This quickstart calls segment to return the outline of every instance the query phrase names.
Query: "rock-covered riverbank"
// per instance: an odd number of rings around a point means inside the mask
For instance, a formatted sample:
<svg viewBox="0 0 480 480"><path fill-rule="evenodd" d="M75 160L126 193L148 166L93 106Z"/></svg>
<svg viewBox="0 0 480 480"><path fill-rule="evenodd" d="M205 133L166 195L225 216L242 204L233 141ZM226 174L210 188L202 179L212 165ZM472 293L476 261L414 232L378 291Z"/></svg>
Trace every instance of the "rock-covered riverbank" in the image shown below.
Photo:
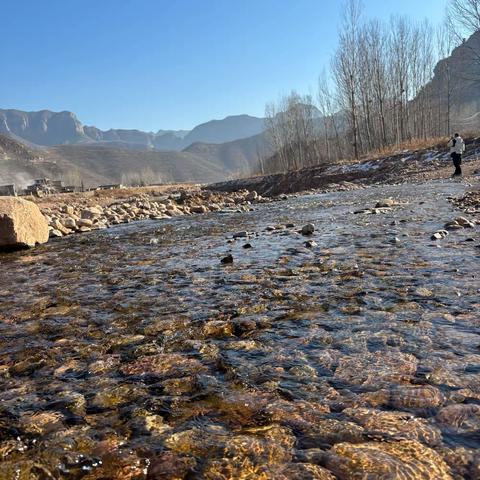
<svg viewBox="0 0 480 480"><path fill-rule="evenodd" d="M464 211L469 214L473 214L480 215L480 189L477 188L476 190L470 191L461 197L452 199L452 203L458 208Z"/></svg>
<svg viewBox="0 0 480 480"><path fill-rule="evenodd" d="M168 219L179 216L201 214L210 212L231 211L241 212L250 210L255 204L268 203L271 199L262 198L254 191L241 191L230 193L225 193L183 189L177 192L173 191L168 195L153 196L145 193L136 194L126 198L111 200L102 206L95 202L95 198L80 198L73 202L63 203L61 196L53 205L43 207L42 212L48 221L51 237L60 237L71 234L103 229L129 222L148 219L159 220Z"/></svg>

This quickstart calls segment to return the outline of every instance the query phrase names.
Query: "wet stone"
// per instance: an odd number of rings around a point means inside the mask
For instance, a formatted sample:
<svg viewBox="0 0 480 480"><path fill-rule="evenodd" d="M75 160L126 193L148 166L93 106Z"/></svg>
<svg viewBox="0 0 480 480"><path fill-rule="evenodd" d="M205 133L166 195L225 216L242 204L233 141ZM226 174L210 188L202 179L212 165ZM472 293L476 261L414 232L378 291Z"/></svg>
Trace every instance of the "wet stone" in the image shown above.
<svg viewBox="0 0 480 480"><path fill-rule="evenodd" d="M365 430L365 435L372 438L377 437L387 440L397 439L415 440L430 446L436 446L440 444L442 440L442 435L440 429L432 425L424 419L415 417L407 413L391 411L381 411L372 409L361 408L357 409L346 409L342 413L346 415L352 420L359 423Z"/></svg>
<svg viewBox="0 0 480 480"><path fill-rule="evenodd" d="M456 405L450 405L441 409L436 416L436 420L440 426L444 426L453 430L461 434L466 434L476 432L480 430L480 406L472 404L460 404Z"/></svg>
<svg viewBox="0 0 480 480"><path fill-rule="evenodd" d="M315 231L315 227L313 224L309 223L309 224L304 225L301 230L302 235L309 236L307 235L312 235Z"/></svg>
<svg viewBox="0 0 480 480"><path fill-rule="evenodd" d="M433 408L441 406L445 400L444 396L438 388L428 385L426 386L399 386L392 390L390 396L390 403L394 408L401 409L412 409Z"/></svg>
<svg viewBox="0 0 480 480"><path fill-rule="evenodd" d="M195 427L174 433L169 436L165 439L165 445L171 450L180 454L187 454L199 456L207 456L208 454L221 453L225 445L230 439L228 432L224 427L217 425L209 425L203 428Z"/></svg>
<svg viewBox="0 0 480 480"><path fill-rule="evenodd" d="M221 259L221 263L224 264L229 264L233 263L233 256L230 254Z"/></svg>
<svg viewBox="0 0 480 480"><path fill-rule="evenodd" d="M31 433L44 434L60 429L62 426L63 415L59 412L32 412L32 413L23 415L20 420L20 424L25 432Z"/></svg>
<svg viewBox="0 0 480 480"><path fill-rule="evenodd" d="M113 388L107 388L97 393L93 399L92 405L99 408L103 408L107 409L116 407L128 403L133 402L146 393L143 389L130 385L120 385Z"/></svg>
<svg viewBox="0 0 480 480"><path fill-rule="evenodd" d="M188 474L192 473L195 468L197 461L192 457L179 455L169 451L163 453L150 459L146 477L146 480L159 480L176 479L183 480Z"/></svg>
<svg viewBox="0 0 480 480"><path fill-rule="evenodd" d="M190 372L198 372L206 370L205 366L197 360L180 354L159 354L143 357L130 363L121 367L120 370L124 375L140 375L153 374L162 377L174 377L180 374L184 375Z"/></svg>
<svg viewBox="0 0 480 480"><path fill-rule="evenodd" d="M354 385L377 385L395 383L406 383L412 378L416 371L417 367L417 360L413 355L396 352L388 351L382 352L368 353L364 355L357 355L341 358L334 376L341 381Z"/></svg>
<svg viewBox="0 0 480 480"><path fill-rule="evenodd" d="M327 453L326 466L341 480L348 480L354 478L390 478L428 480L453 480L450 468L438 453L416 441L403 440L397 442L381 443L371 442L354 445L346 443L337 444Z"/></svg>
<svg viewBox="0 0 480 480"><path fill-rule="evenodd" d="M276 470L274 478L280 480L302 479L303 480L335 480L333 474L326 469L318 465L303 463L291 463Z"/></svg>
<svg viewBox="0 0 480 480"><path fill-rule="evenodd" d="M432 234L431 239L434 240L439 240L445 238L449 234L447 230L439 230Z"/></svg>
<svg viewBox="0 0 480 480"><path fill-rule="evenodd" d="M354 443L361 442L364 438L364 428L361 426L349 421L332 419L323 419L303 430L299 444L301 448L324 448L342 442L349 442Z"/></svg>

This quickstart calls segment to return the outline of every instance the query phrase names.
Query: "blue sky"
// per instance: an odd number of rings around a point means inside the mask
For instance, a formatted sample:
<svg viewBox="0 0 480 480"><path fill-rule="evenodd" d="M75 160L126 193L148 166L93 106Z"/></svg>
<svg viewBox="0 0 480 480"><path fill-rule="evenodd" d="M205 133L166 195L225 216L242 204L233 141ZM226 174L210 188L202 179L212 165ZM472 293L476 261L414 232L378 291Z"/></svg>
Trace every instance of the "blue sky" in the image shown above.
<svg viewBox="0 0 480 480"><path fill-rule="evenodd" d="M68 110L74 111L83 123L101 128L136 128L146 130L171 129L188 129L202 122L235 114L263 115L265 103L295 89L303 94L315 88L318 76L335 48L343 0L1 0L0 41L0 108ZM419 20L427 17L434 23L442 21L446 0L364 0L364 16L388 19L391 14L404 14Z"/></svg>

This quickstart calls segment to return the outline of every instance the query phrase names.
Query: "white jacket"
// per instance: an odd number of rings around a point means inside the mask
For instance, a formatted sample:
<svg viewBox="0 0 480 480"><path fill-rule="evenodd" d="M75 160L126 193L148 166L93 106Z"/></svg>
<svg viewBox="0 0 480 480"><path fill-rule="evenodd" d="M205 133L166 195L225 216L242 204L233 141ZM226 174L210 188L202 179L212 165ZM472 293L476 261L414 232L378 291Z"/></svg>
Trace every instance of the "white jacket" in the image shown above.
<svg viewBox="0 0 480 480"><path fill-rule="evenodd" d="M463 154L465 150L465 144L463 139L459 136L460 137L455 137L450 140L447 146L450 147L450 153L452 153Z"/></svg>

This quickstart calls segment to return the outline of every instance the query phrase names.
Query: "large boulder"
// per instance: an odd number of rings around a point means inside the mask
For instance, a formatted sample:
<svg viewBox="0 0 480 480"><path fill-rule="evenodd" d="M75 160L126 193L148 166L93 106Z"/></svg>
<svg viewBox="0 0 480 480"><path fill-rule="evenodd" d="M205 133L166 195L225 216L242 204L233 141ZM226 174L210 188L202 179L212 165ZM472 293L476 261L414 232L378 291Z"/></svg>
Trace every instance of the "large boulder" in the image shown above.
<svg viewBox="0 0 480 480"><path fill-rule="evenodd" d="M40 211L37 205L29 201L14 197L0 197L0 248L15 248L32 247L39 243L44 243L48 241L49 235L49 230L47 221Z"/></svg>

